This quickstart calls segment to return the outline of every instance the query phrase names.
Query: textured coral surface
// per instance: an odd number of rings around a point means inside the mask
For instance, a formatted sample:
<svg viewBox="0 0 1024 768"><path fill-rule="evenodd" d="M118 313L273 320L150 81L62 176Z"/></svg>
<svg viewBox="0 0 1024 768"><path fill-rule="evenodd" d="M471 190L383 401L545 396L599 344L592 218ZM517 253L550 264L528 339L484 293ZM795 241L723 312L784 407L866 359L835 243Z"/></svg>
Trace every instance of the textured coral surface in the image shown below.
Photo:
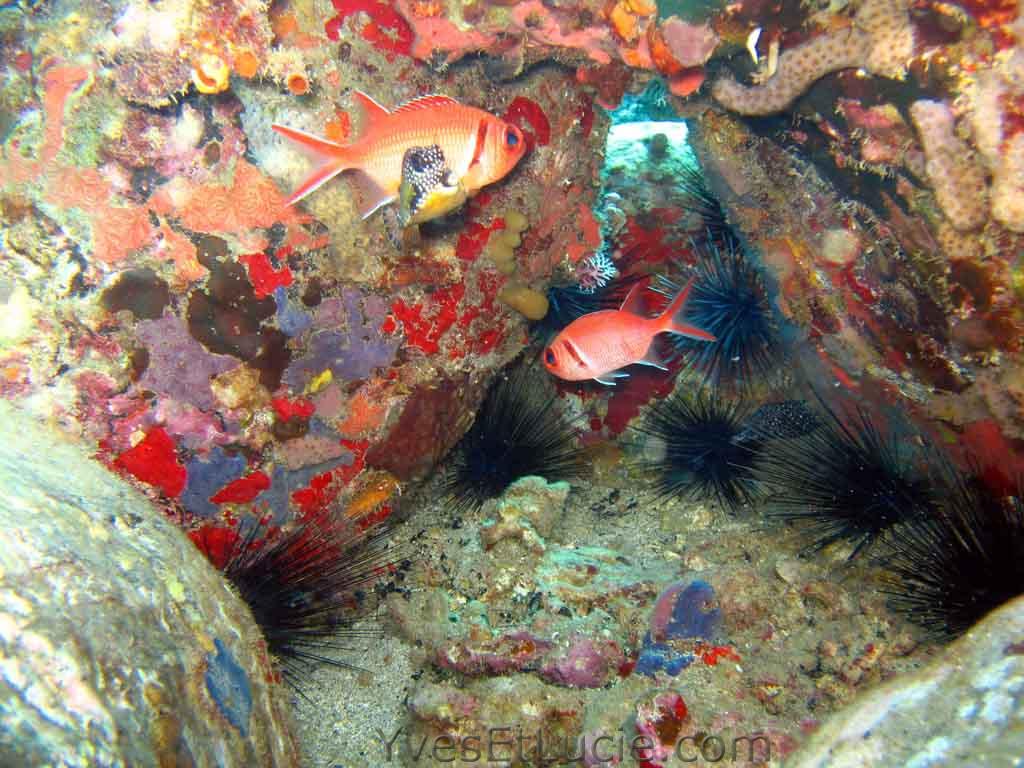
<svg viewBox="0 0 1024 768"><path fill-rule="evenodd" d="M31 294L11 293L10 309L38 318L52 335L42 345L30 328L16 329L3 345L6 391L88 436L106 462L146 483L188 519L230 521L251 511L284 519L310 508L300 503L317 482L320 505L348 497L367 462L408 477L427 473L464 430L481 382L523 347L522 316L495 300L519 261L519 279L543 285L559 262L591 254L600 242L586 202L594 195L593 112L584 132L579 113L592 99L567 72L536 73L484 96L475 89L483 64L459 67L442 81L409 58L401 13L385 4L338 5L338 18L307 2L278 7L242 1L223 3L120 4L81 26L77 13L61 6L23 26L11 10L5 45L24 54L12 71L25 101L21 120L9 125L3 149L3 207L11 256L4 268L5 285L32 285ZM344 180L328 186L300 207L284 207L285 191L308 171L307 161L268 130L272 121L295 124L342 141L355 135L361 118L348 93L358 87L390 106L425 91L443 90L522 126L531 153L511 177L481 194L451 220L423 231L418 242L399 252L389 243L379 218L361 223ZM515 208L522 223L509 270L500 273L483 253L488 239L505 228L502 212ZM228 487L244 474L269 478L269 486L242 503ZM571 201L579 216L553 215ZM367 17L392 32L368 32ZM315 85L295 91L298 74ZM42 295L62 302L41 305Z"/></svg>

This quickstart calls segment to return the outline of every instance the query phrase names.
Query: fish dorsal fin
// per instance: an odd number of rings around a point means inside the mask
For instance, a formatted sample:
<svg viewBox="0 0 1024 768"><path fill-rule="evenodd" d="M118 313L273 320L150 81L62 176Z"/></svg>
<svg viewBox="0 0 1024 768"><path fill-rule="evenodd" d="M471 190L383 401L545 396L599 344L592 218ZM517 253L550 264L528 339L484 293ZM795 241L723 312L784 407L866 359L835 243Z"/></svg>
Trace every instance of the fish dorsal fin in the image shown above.
<svg viewBox="0 0 1024 768"><path fill-rule="evenodd" d="M632 286L621 306L620 311L626 312L646 318L646 305L643 291L646 286L646 281L640 281Z"/></svg>
<svg viewBox="0 0 1024 768"><path fill-rule="evenodd" d="M446 106L455 106L459 104L454 98L440 94L430 94L414 98L400 105L393 110L392 114L412 112L418 110Z"/></svg>
<svg viewBox="0 0 1024 768"><path fill-rule="evenodd" d="M357 90L352 92L352 99L359 105L363 112L364 120L362 132L364 135L370 132L375 125L390 114L387 109L380 104L371 97L360 91Z"/></svg>

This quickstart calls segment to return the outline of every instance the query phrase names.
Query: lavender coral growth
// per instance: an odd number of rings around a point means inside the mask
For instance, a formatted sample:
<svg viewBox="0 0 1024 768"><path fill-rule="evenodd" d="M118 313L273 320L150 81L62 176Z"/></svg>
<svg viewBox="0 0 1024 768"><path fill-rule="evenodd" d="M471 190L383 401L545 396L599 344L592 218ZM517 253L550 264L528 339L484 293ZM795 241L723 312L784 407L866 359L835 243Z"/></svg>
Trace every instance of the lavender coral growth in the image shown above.
<svg viewBox="0 0 1024 768"><path fill-rule="evenodd" d="M285 373L285 381L295 391L302 391L311 379L326 369L330 369L335 378L349 381L369 378L377 369L386 368L394 358L400 339L387 337L381 329L387 316L387 303L379 297L371 295L364 296L357 289L345 289L340 300L328 299L318 309L313 332L307 344L307 354L293 363ZM337 330L341 325L345 330Z"/></svg>

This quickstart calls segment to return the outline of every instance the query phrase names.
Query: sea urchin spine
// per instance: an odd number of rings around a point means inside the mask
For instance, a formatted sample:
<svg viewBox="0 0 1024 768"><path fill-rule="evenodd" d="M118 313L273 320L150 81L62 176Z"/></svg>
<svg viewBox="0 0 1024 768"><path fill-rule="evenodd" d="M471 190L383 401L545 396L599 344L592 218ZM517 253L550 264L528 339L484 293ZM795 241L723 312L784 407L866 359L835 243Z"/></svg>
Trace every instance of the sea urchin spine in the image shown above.
<svg viewBox="0 0 1024 768"><path fill-rule="evenodd" d="M683 359L687 369L697 372L705 382L717 387L725 381L747 388L756 380L770 374L779 364L780 342L776 320L761 273L749 260L749 256L734 238L719 246L710 239L706 245L692 244L698 258L694 273L695 283L686 311L686 320L714 335L717 340L710 343L698 342L681 336L672 338L673 347ZM657 291L667 296L674 295L680 287L674 279L659 275Z"/></svg>
<svg viewBox="0 0 1024 768"><path fill-rule="evenodd" d="M346 642L366 635L353 626L373 608L373 588L392 568L399 576L408 563L397 564L394 554L382 545L387 531L380 527L361 531L350 521L325 514L305 520L289 530L258 539L266 530L258 524L235 543L223 572L248 605L262 631L269 650L281 667L285 682L301 695L304 674L317 664L356 668L352 664L337 658L333 652L352 649Z"/></svg>
<svg viewBox="0 0 1024 768"><path fill-rule="evenodd" d="M654 404L636 431L659 440L664 452L656 458L642 460L641 466L658 472L657 488L662 496L683 495L701 497L713 496L729 510L735 511L753 500L756 488L753 466L758 441L741 439L749 409L742 401L727 401L701 392L694 396L677 389L673 395Z"/></svg>
<svg viewBox="0 0 1024 768"><path fill-rule="evenodd" d="M701 239L703 243L720 247L730 247L737 242L737 238L727 219L724 208L719 200L708 187L702 169L696 165L687 164L679 175L677 185L684 195L686 210L697 216L700 220Z"/></svg>

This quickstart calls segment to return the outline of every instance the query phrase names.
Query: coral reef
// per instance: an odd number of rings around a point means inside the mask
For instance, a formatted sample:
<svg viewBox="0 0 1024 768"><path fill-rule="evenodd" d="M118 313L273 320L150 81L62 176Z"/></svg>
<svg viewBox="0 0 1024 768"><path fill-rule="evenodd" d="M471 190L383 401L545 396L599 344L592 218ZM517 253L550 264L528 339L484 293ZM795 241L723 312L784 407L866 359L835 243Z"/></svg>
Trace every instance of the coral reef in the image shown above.
<svg viewBox="0 0 1024 768"><path fill-rule="evenodd" d="M745 115L765 115L784 110L813 83L830 72L861 66L865 61L870 44L868 36L855 26L832 34L819 36L779 56L778 69L764 84L752 86L743 86L727 76L714 82L711 93L717 101L730 110Z"/></svg>
<svg viewBox="0 0 1024 768"><path fill-rule="evenodd" d="M415 544L426 556L423 589L388 597L391 620L402 637L408 638L422 674L411 692L409 726L395 737L392 754L440 766L452 754L456 764L471 765L473 745L511 751L524 766L544 764L536 749L539 729L549 762L567 749L591 766L616 751L619 737L639 750L619 764L668 764L665 750L681 749L684 755L699 753L701 741L710 737L728 744L738 737L739 765L764 765L784 758L818 721L806 719L809 706L819 718L893 670L912 667L921 656L903 625L894 622L877 596L851 592L825 576L828 566L796 557L797 537L768 542L740 535L741 522L725 528L701 505L667 504L659 522L642 510L657 510L653 495L627 479L624 490L593 486L569 489L563 484L528 478L513 484L502 497L459 517L455 536L450 524L431 528L447 516L438 504L423 511L424 532ZM591 543L615 540L639 524L643 531L639 549L629 554ZM658 541L676 531L678 554L668 558ZM457 751L430 753L431 746L451 743ZM505 747L501 727L515 724Z"/></svg>
<svg viewBox="0 0 1024 768"><path fill-rule="evenodd" d="M4 326L3 396L25 400L90 441L110 465L139 480L187 527L232 529L254 517L280 521L359 498L367 471L385 468L404 482L429 471L465 431L489 376L523 348L525 319L499 301L508 277L479 255L500 247L504 272L517 271L528 315L543 315L542 297L559 251L581 258L601 243L589 204L599 158L587 148L598 140L589 96L573 75L526 74L516 85L481 100L478 85L483 64L460 70L447 90L522 125L533 152L514 177L473 199L463 216L428 230L409 256L393 253L376 221L360 225L344 188L325 189L306 209L284 206L284 186L303 169L272 140L269 124L301 111L300 126L323 119L332 138L343 142L355 131L341 88L359 87L391 102L429 87L431 70L403 72L411 28L397 5L339 3L333 20L306 3L274 5L258 2L142 4L127 0L109 8L33 25L3 41L24 51L15 80L25 101L23 115L5 127L0 198L11 261L3 265L3 283L33 282L32 292L3 290L4 304L25 321ZM380 68L362 70L355 62L370 51ZM568 189L551 182L564 177L585 180ZM33 322L46 328L46 341L32 338ZM340 41L339 57L324 44L333 35ZM43 310L47 298L72 301ZM551 191L537 200L534 187Z"/></svg>
<svg viewBox="0 0 1024 768"><path fill-rule="evenodd" d="M190 84L201 94L219 94L229 89L231 75L246 78L264 75L280 79L282 74L271 62L281 58L281 50L271 52L272 32L266 3L261 0L234 0L225 3L199 2L171 2L156 6L126 2L107 34L98 41L98 52L113 68L118 92L128 100L154 107L170 104L186 92ZM303 72L300 58L293 56L296 62L294 74Z"/></svg>
<svg viewBox="0 0 1024 768"><path fill-rule="evenodd" d="M661 3L644 0L286 0L116 0L99 4L0 2L0 395L59 425L120 476L128 478L222 568L253 531L275 532L332 515L358 534L394 522L418 566L386 586L389 634L366 642L368 625L351 627L365 670L316 669L297 704L309 763L378 764L380 750L410 763L475 765L470 740L512 723L584 748L590 766L621 736L621 765L670 765L672 746L695 753L744 737L742 765L778 764L828 715L868 686L923 663L935 646L877 590L893 575L865 557L833 567L859 545L883 545L907 519L872 505L871 491L925 516L909 521L931 534L922 444L941 445L987 494L1010 495L1024 467L1024 272L1024 26L1016 2L859 0L849 3ZM529 150L514 171L395 249L380 215L362 220L349 184L327 184L295 207L283 204L309 164L272 132L278 122L345 144L361 131L356 89L388 104L440 92L516 124ZM538 339L582 313L621 305L626 288L672 273L698 276L691 309L722 341L673 358L667 370L638 369L614 391L533 376L547 404L520 428L530 439L511 462L497 414L474 418L508 362L533 358ZM266 684L226 638L204 639L196 679L220 725L241 734ZM773 451L776 513L812 525L812 533L729 513L764 500L750 461ZM654 437L638 428L706 385L721 406L672 420ZM455 509L441 499L466 447L490 441L485 462L462 464L466 506ZM806 383L851 407L834 417L802 407ZM906 571L932 557L901 540ZM648 290L643 310L656 314L660 298ZM558 762L533 751L520 765ZM378 595L342 591L352 604Z"/></svg>

